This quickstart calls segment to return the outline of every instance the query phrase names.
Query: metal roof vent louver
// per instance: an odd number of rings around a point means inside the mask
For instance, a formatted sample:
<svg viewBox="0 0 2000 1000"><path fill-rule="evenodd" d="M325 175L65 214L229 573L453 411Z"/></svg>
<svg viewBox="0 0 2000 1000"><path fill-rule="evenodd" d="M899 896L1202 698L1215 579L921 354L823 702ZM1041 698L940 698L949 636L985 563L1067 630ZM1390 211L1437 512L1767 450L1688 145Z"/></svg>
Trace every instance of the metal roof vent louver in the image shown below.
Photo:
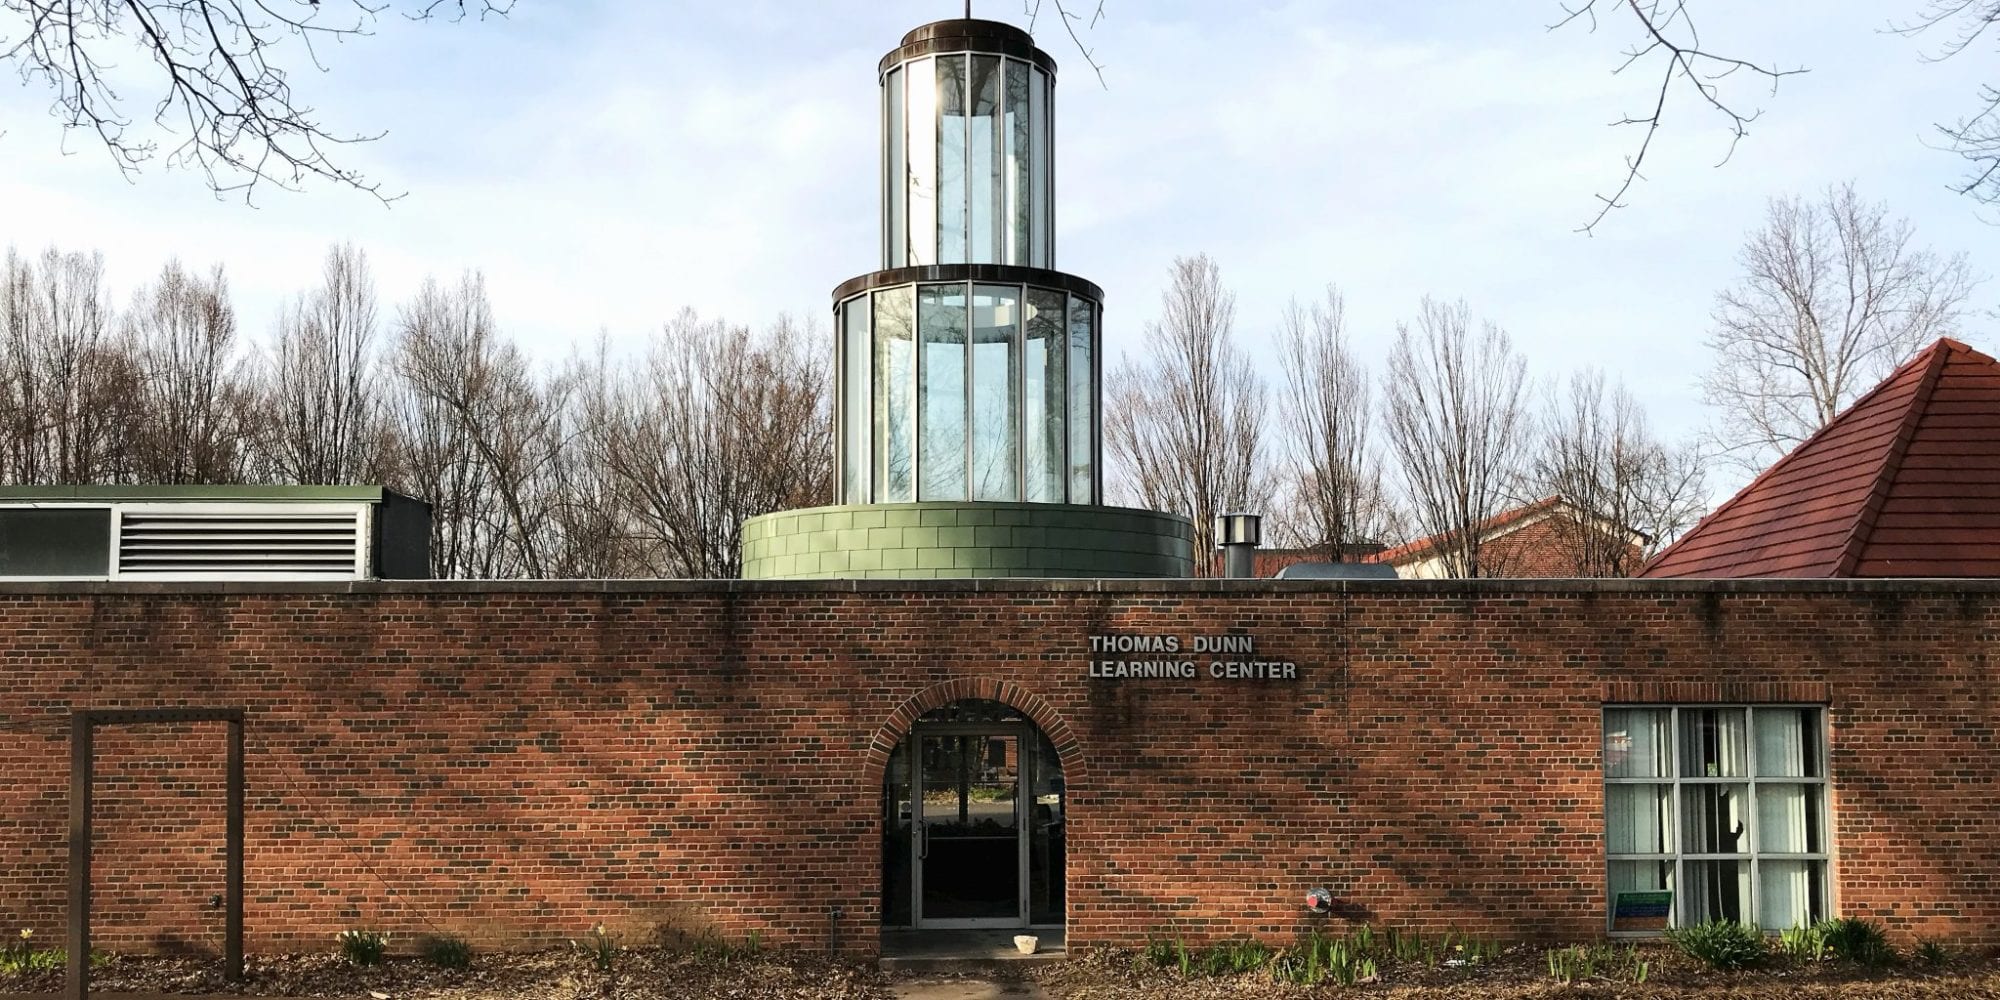
<svg viewBox="0 0 2000 1000"><path fill-rule="evenodd" d="M369 505L163 504L116 507L114 575L126 578L257 578L284 577L366 578L369 574Z"/></svg>

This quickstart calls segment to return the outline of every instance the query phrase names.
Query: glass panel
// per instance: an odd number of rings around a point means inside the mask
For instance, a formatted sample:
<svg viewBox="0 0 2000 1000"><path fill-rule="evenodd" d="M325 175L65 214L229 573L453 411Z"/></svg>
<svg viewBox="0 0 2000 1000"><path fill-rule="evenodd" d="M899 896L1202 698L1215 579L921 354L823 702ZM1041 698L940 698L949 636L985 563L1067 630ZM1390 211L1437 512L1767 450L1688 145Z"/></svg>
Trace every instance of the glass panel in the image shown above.
<svg viewBox="0 0 2000 1000"><path fill-rule="evenodd" d="M1026 296L1024 349L1026 428L1025 457L1028 500L1038 502L1062 502L1064 498L1065 392L1063 334L1065 299L1061 293L1030 287Z"/></svg>
<svg viewBox="0 0 2000 1000"><path fill-rule="evenodd" d="M1743 922L1749 915L1750 864L1746 861L1684 861L1686 884L1680 891L1680 924L1686 926L1716 920Z"/></svg>
<svg viewBox="0 0 2000 1000"><path fill-rule="evenodd" d="M875 503L907 502L913 499L912 465L913 367L912 286L875 292L873 300L874 322L874 406L873 410Z"/></svg>
<svg viewBox="0 0 2000 1000"><path fill-rule="evenodd" d="M1741 854L1749 851L1745 810L1748 786L1732 784L1682 785L1682 851L1694 854Z"/></svg>
<svg viewBox="0 0 2000 1000"><path fill-rule="evenodd" d="M1001 98L1002 60L994 56L973 56L971 63L970 95L972 102L969 143L970 216L968 222L971 239L970 261L976 263L1005 263L1005 177L1003 157L1005 138Z"/></svg>
<svg viewBox="0 0 2000 1000"><path fill-rule="evenodd" d="M966 293L964 285L920 285L918 316L923 353L918 398L920 417L919 500L966 500L966 361Z"/></svg>
<svg viewBox="0 0 2000 1000"><path fill-rule="evenodd" d="M1673 891L1675 884L1675 862L1668 860L1647 860L1643 861L1613 861L1608 865L1608 896L1611 912L1615 915L1620 893Z"/></svg>
<svg viewBox="0 0 2000 1000"><path fill-rule="evenodd" d="M1603 746L1605 775L1612 778L1671 777L1671 712L1666 709L1609 709L1605 711Z"/></svg>
<svg viewBox="0 0 2000 1000"><path fill-rule="evenodd" d="M937 92L932 59L912 61L907 68L907 138L909 214L908 221L909 243L908 266L919 266L936 264L937 188Z"/></svg>
<svg viewBox="0 0 2000 1000"><path fill-rule="evenodd" d="M1032 138L1029 150L1030 162L1029 212L1030 218L1030 245L1029 264L1036 267L1052 267L1048 247L1048 214L1045 210L1049 198L1048 121L1047 76L1039 69L1031 67L1030 100L1030 125Z"/></svg>
<svg viewBox="0 0 2000 1000"><path fill-rule="evenodd" d="M1756 765L1759 776L1790 776L1823 777L1819 714L1817 709L1759 708L1754 711L1756 734Z"/></svg>
<svg viewBox="0 0 2000 1000"><path fill-rule="evenodd" d="M1683 777L1734 777L1747 775L1747 741L1746 714L1743 709L1681 709L1680 745Z"/></svg>
<svg viewBox="0 0 2000 1000"><path fill-rule="evenodd" d="M1825 853L1822 824L1823 785L1760 784L1757 790L1757 849L1761 852L1784 853Z"/></svg>
<svg viewBox="0 0 2000 1000"><path fill-rule="evenodd" d="M936 78L938 97L937 172L938 264L966 263L967 246L967 148L968 104L965 79L967 56L959 55L937 57Z"/></svg>
<svg viewBox="0 0 2000 1000"><path fill-rule="evenodd" d="M1672 787L1668 785L1617 784L1606 786L1607 836L1607 852L1613 854L1658 854L1672 851Z"/></svg>
<svg viewBox="0 0 2000 1000"><path fill-rule="evenodd" d="M858 296L844 303L842 318L843 381L841 390L842 414L842 503L866 503L870 464L868 447L872 424L871 415L870 368L874 364L870 347L869 302L868 296Z"/></svg>
<svg viewBox="0 0 2000 1000"><path fill-rule="evenodd" d="M907 263L909 240L906 214L910 185L910 178L906 161L906 138L904 132L904 107L906 99L902 69L898 67L888 75L885 89L888 96L887 143L887 161L884 166L886 190L887 246L885 250L885 267L902 267Z"/></svg>
<svg viewBox="0 0 2000 1000"><path fill-rule="evenodd" d="M1020 358L1017 337L1020 316L1019 289L1012 286L980 286L975 286L972 370L972 487L974 500L1006 501L1019 499L1018 445L1019 413L1016 393L1020 382Z"/></svg>
<svg viewBox="0 0 2000 1000"><path fill-rule="evenodd" d="M1825 861L1761 861L1758 866L1757 905L1759 923L1764 929L1778 931L1811 925L1825 918L1826 912L1823 872Z"/></svg>
<svg viewBox="0 0 2000 1000"><path fill-rule="evenodd" d="M1030 116L1028 94L1028 67L1025 63L1009 60L1006 64L1006 165L1005 217L1009 220L1007 262L1022 266L1029 263L1030 230L1029 219Z"/></svg>
<svg viewBox="0 0 2000 1000"><path fill-rule="evenodd" d="M909 926L912 915L912 815L909 741L903 741L893 752L885 774L882 805L884 822L882 901L884 924L894 926Z"/></svg>
<svg viewBox="0 0 2000 1000"><path fill-rule="evenodd" d="M1092 361L1094 349L1094 303L1072 295L1069 299L1068 353L1067 374L1069 386L1069 503L1088 504L1095 502L1093 444L1095 385Z"/></svg>
<svg viewBox="0 0 2000 1000"><path fill-rule="evenodd" d="M0 511L0 575L25 576L108 576L111 544L110 513L109 508L51 508L47 509L15 509Z"/></svg>
<svg viewBox="0 0 2000 1000"><path fill-rule="evenodd" d="M922 826L919 853L923 863L921 913L922 919L1019 919L1020 877L1018 806L1020 753L1017 739L1010 735L921 736Z"/></svg>
<svg viewBox="0 0 2000 1000"><path fill-rule="evenodd" d="M1046 737L1037 730L1034 735L1029 810L1030 849L1029 875L1030 895L1030 922L1035 923L1061 923L1065 920L1066 816L1065 784L1056 750Z"/></svg>

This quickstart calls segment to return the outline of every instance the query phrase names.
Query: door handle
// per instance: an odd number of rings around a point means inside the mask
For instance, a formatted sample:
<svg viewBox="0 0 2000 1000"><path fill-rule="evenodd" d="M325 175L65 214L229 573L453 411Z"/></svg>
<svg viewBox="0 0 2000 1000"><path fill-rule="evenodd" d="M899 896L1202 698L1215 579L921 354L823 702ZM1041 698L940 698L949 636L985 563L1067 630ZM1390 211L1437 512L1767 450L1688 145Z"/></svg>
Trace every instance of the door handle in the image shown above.
<svg viewBox="0 0 2000 1000"><path fill-rule="evenodd" d="M930 844L930 824L926 822L919 822L920 845L919 860L927 860Z"/></svg>

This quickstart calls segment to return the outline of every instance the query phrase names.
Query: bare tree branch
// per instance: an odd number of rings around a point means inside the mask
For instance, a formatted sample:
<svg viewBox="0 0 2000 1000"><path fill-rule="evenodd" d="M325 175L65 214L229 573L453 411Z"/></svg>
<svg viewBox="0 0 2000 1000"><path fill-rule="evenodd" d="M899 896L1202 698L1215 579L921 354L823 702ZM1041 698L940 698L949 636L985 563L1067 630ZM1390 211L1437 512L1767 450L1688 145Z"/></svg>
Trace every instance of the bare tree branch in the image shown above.
<svg viewBox="0 0 2000 1000"><path fill-rule="evenodd" d="M1053 7L1072 43L1094 72L1101 86L1108 89L1104 76L1104 67L1096 59L1092 50L1085 46L1077 30L1077 23L1082 19L1081 15L1071 10L1064 0L1046 0ZM1041 15L1044 0L1023 0L1025 14L1029 20L1028 29L1031 34ZM1089 18L1086 28L1094 28L1104 15L1104 1L1099 0Z"/></svg>
<svg viewBox="0 0 2000 1000"><path fill-rule="evenodd" d="M1975 98L1975 111L1948 124L1940 122L1934 126L1946 142L1945 147L1968 162L1968 175L1954 189L1984 204L2000 203L2000 86L1982 85ZM1887 30L1910 37L1939 33L1946 35L1939 48L1924 58L1935 63L1956 57L2000 25L2000 0L1932 0L1911 20L1892 23Z"/></svg>
<svg viewBox="0 0 2000 1000"><path fill-rule="evenodd" d="M1623 52L1624 60L1613 72L1619 73L1646 60L1658 63L1660 80L1646 115L1627 116L1611 124L1615 127L1640 126L1643 133L1635 152L1627 156L1621 181L1612 195L1597 194L1598 212L1577 231L1591 234L1612 210L1626 206L1625 198L1637 181L1643 179L1642 170L1665 118L1670 96L1676 92L1676 83L1723 119L1730 133L1729 145L1717 166L1727 163L1762 109L1745 109L1723 93L1723 82L1742 71L1767 80L1774 96L1782 78L1806 72L1806 68L1782 69L1705 49L1685 0L1576 0L1575 6L1562 2L1563 17L1549 27L1551 31L1585 20L1591 32L1597 31L1600 4L1627 10L1639 24L1639 39Z"/></svg>
<svg viewBox="0 0 2000 1000"><path fill-rule="evenodd" d="M0 63L12 63L23 83L52 91L52 112L66 129L90 131L128 179L162 151L161 136L168 137L165 162L199 171L215 195L240 194L248 204L261 184L295 190L311 179L330 181L389 201L398 196L338 160L340 146L379 138L381 134L338 131L326 126L292 83L301 62L324 72L319 45L365 36L391 0L372 5L366 0L0 0ZM148 125L140 126L106 73L135 51L151 66L157 88ZM513 0L418 0L402 13L413 19L504 16Z"/></svg>

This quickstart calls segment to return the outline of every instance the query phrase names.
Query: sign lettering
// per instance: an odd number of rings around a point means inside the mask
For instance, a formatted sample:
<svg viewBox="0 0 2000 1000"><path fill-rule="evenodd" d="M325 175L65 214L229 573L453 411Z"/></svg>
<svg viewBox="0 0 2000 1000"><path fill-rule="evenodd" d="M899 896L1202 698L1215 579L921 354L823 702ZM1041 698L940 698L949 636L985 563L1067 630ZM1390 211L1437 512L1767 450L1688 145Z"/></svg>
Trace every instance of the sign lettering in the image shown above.
<svg viewBox="0 0 2000 1000"><path fill-rule="evenodd" d="M1257 658L1255 636L1232 634L1182 636L1173 634L1104 634L1089 636L1091 658L1088 662L1087 675L1092 680L1242 680L1297 681L1299 667L1295 661Z"/></svg>

